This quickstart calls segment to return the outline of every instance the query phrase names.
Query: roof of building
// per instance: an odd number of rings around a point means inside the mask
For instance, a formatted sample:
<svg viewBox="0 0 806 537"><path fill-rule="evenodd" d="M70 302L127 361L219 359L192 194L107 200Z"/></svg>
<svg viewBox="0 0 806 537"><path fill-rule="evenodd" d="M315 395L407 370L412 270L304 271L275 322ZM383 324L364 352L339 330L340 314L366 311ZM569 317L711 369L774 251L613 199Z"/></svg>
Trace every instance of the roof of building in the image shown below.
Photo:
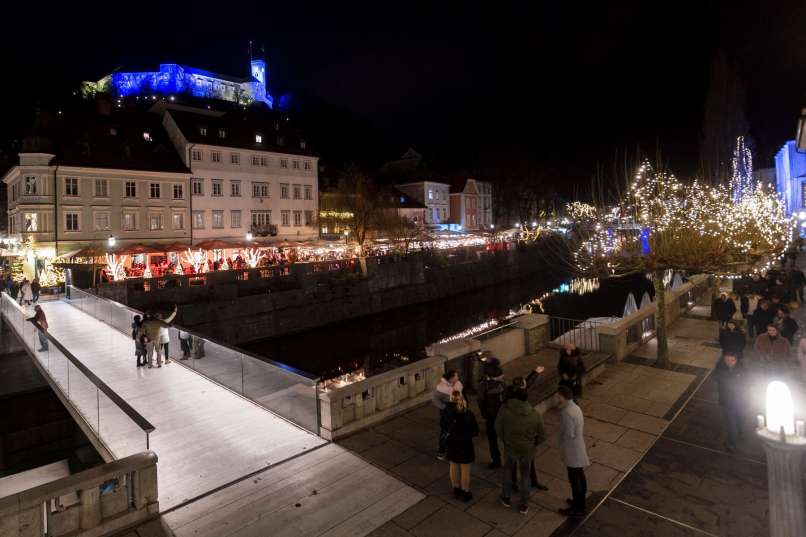
<svg viewBox="0 0 806 537"><path fill-rule="evenodd" d="M221 115L211 115L205 110L193 111L186 108L167 110L187 140L191 143L310 156L318 156L315 152L307 148L307 142L299 130L287 125L288 119L281 113L269 110L231 110ZM219 136L219 129L224 129L225 134L223 138ZM259 134L261 141L256 141Z"/></svg>
<svg viewBox="0 0 806 537"><path fill-rule="evenodd" d="M401 209L426 209L427 206L415 199L399 190L392 188L390 188L385 196L384 196L387 207Z"/></svg>
<svg viewBox="0 0 806 537"><path fill-rule="evenodd" d="M54 113L40 112L23 139L20 153L50 153L55 155L54 163L73 166L131 170L173 172L189 172L188 168L184 165L161 125L159 116L135 109L118 109L110 106L106 113L99 113L93 105Z"/></svg>

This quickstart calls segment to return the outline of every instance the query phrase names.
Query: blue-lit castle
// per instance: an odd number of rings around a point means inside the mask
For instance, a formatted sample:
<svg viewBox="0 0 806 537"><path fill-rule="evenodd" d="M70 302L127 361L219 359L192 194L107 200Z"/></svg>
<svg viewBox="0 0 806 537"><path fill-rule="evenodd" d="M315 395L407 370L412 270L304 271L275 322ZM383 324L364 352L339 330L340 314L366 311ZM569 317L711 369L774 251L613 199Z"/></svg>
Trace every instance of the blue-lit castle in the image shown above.
<svg viewBox="0 0 806 537"><path fill-rule="evenodd" d="M267 104L269 108L273 108L273 99L266 89L268 73L264 59L252 59L250 63L250 78L231 77L180 64L160 64L158 71L148 71L132 72L116 71L95 82L82 82L82 93L87 97L99 92L109 93L116 97L142 96L147 97L158 95L169 97L183 95L201 98L215 99L244 104L259 102Z"/></svg>

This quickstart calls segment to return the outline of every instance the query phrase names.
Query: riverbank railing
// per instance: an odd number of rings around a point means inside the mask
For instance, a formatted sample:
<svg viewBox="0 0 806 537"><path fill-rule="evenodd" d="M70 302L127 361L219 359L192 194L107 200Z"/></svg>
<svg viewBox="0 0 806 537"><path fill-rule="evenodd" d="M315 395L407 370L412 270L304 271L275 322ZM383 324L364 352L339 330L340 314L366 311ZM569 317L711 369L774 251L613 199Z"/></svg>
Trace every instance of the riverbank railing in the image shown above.
<svg viewBox="0 0 806 537"><path fill-rule="evenodd" d="M168 329L170 354L177 362L307 430L319 434L319 415L318 402L319 378L288 365L257 356L188 329L170 325ZM132 325L135 315L143 317L143 313L116 302L67 285L66 302L132 338ZM180 332L189 337L185 344L190 350L188 360L180 360L183 353ZM132 339L132 356L134 353L134 343Z"/></svg>
<svg viewBox="0 0 806 537"><path fill-rule="evenodd" d="M572 344L581 350L594 351L600 351L598 327L605 323L600 321L575 319L553 316L549 316L549 324L550 342L559 345Z"/></svg>
<svg viewBox="0 0 806 537"><path fill-rule="evenodd" d="M19 305L8 293L0 293L0 308L3 316L42 372L58 395L75 410L74 417L83 421L98 441L102 452L115 459L141 452L150 448L149 438L155 427L71 353L51 334L42 330L30 320L34 313ZM104 442L103 438L115 438L115 446L125 446L114 451Z"/></svg>

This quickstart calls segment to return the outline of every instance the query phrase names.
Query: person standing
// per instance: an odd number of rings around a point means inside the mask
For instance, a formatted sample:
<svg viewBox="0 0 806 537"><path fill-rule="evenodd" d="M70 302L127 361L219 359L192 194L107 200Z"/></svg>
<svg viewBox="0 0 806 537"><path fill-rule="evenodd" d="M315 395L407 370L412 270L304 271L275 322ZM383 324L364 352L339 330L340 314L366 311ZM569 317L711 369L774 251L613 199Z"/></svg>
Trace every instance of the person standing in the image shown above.
<svg viewBox="0 0 806 537"><path fill-rule="evenodd" d="M159 342L162 347L164 352L165 362L167 364L171 362L170 354L169 353L170 333L168 325L164 323L164 325L160 327L159 336Z"/></svg>
<svg viewBox="0 0 806 537"><path fill-rule="evenodd" d="M567 473L572 492L572 498L568 502L570 507L558 509L560 513L567 516L581 516L585 514L586 504L587 484L584 469L591 464L587 454L584 436L584 419L582 411L573 400L573 393L568 386L559 386L558 393L560 402L559 406L561 415L560 436L559 443L561 457L567 468Z"/></svg>
<svg viewBox="0 0 806 537"><path fill-rule="evenodd" d="M725 353L716 368L715 373L718 389L718 397L723 416L723 421L727 437L725 448L730 452L735 451L737 441L741 434L741 402L746 392L744 367L733 353Z"/></svg>
<svg viewBox="0 0 806 537"><path fill-rule="evenodd" d="M180 330L178 335L182 352L181 360L188 360L191 354L192 342L192 335L185 331Z"/></svg>
<svg viewBox="0 0 806 537"><path fill-rule="evenodd" d="M753 337L757 337L762 334L765 333L767 326L773 322L775 312L770 309L770 303L766 300L761 300L758 306L754 311L751 317L751 325L753 328Z"/></svg>
<svg viewBox="0 0 806 537"><path fill-rule="evenodd" d="M41 289L41 286L39 282L38 278L34 278L33 282L31 284L32 296L32 300L34 304L38 302Z"/></svg>
<svg viewBox="0 0 806 537"><path fill-rule="evenodd" d="M794 292L795 297L800 303L804 303L804 285L806 285L806 276L800 268L794 265L788 275L788 280Z"/></svg>
<svg viewBox="0 0 806 537"><path fill-rule="evenodd" d="M772 373L784 370L789 359L790 345L788 341L779 335L778 328L773 324L768 325L766 333L759 335L755 341L754 348L758 354L761 362L767 371Z"/></svg>
<svg viewBox="0 0 806 537"><path fill-rule="evenodd" d="M140 315L135 315L131 324L132 333L132 337L135 343L135 354L137 367L146 366L146 344L143 335L140 330L143 322Z"/></svg>
<svg viewBox="0 0 806 537"><path fill-rule="evenodd" d="M557 367L559 378L560 376L559 385L569 387L573 392L575 401L582 397L582 379L586 370L579 350L573 343L567 343L560 351L560 356Z"/></svg>
<svg viewBox="0 0 806 537"><path fill-rule="evenodd" d="M145 338L146 346L146 350L148 361L148 368L153 368L153 354L156 353L156 357L157 367L162 367L162 355L161 357L162 346L160 343L160 329L165 326L173 320L177 313L177 307L175 306L173 312L165 319L160 319L153 315L149 315L140 327L140 331Z"/></svg>
<svg viewBox="0 0 806 537"><path fill-rule="evenodd" d="M37 333L39 339L40 345L38 352L43 352L48 350L48 341L45 334L48 329L48 322L43 309L37 304L34 309L35 313L29 320L40 329Z"/></svg>
<svg viewBox="0 0 806 537"><path fill-rule="evenodd" d="M512 389L512 396L508 398L500 410L495 425L496 430L503 443L504 447L503 488L500 502L506 507L511 507L510 499L513 491L513 469L520 474L518 487L520 498L519 512L524 515L528 513L528 501L530 493L529 479L530 467L533 462L536 445L542 443L546 438L542 417L527 401L527 391L522 386L513 384Z"/></svg>
<svg viewBox="0 0 806 537"><path fill-rule="evenodd" d="M30 282L26 279L24 279L20 289L20 304L28 306L32 304L33 295Z"/></svg>
<svg viewBox="0 0 806 537"><path fill-rule="evenodd" d="M474 414L468 407L467 402L462 392L454 391L451 396L451 405L447 406L445 411L448 424L446 444L446 457L450 464L450 478L455 498L468 502L472 499L472 493L470 489L471 471L471 466L475 459L475 453L473 439L480 433Z"/></svg>
<svg viewBox="0 0 806 537"><path fill-rule="evenodd" d="M445 409L451 404L451 397L454 391L463 392L463 385L459 379L458 372L452 369L446 371L441 378L439 383L432 394L432 403L440 412L440 432L437 459L444 460L446 455L447 426L448 426Z"/></svg>
<svg viewBox="0 0 806 537"><path fill-rule="evenodd" d="M484 365L484 378L479 384L477 392L477 399L481 415L484 420L491 458L491 462L488 466L489 469L496 469L501 467L501 455L498 443L498 438L495 428L495 422L504 399L505 386L503 380L503 371L497 358L489 358Z"/></svg>
<svg viewBox="0 0 806 537"><path fill-rule="evenodd" d="M719 321L719 329L724 328L727 321L733 318L733 317L736 312L736 307L734 302L728 298L728 294L724 292L720 294L720 296L712 305L712 317L718 321Z"/></svg>
<svg viewBox="0 0 806 537"><path fill-rule="evenodd" d="M794 337L798 329L798 325L797 323L788 310L778 309L778 315L779 331L782 337L783 337L792 345L794 342Z"/></svg>
<svg viewBox="0 0 806 537"><path fill-rule="evenodd" d="M743 331L738 328L735 321L731 320L726 323L725 329L721 330L719 341L723 354L723 355L729 353L735 355L738 359L742 359L745 346L746 346L746 337Z"/></svg>

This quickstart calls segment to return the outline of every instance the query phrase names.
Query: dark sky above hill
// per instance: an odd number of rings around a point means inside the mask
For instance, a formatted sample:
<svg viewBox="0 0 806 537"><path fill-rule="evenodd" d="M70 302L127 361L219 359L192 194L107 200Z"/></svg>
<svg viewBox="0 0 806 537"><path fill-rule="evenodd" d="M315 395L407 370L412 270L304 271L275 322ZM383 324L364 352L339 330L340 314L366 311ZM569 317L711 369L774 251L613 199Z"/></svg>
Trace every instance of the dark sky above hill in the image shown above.
<svg viewBox="0 0 806 537"><path fill-rule="evenodd" d="M718 50L734 63L748 92L747 111L759 167L768 164L778 145L794 135L798 112L806 102L806 3L791 1L763 2L639 2L618 4L566 2L389 2L361 5L353 2L297 3L219 3L108 2L95 7L65 1L56 8L38 4L7 9L0 47L4 67L0 92L4 142L16 121L38 100L60 95L85 79L97 79L122 63L147 67L175 61L234 75L246 74L248 40L265 44L273 93L299 92L351 111L383 140L364 156L369 162L395 158L411 145L434 161L457 166L476 160L480 154L516 147L539 162L551 162L571 181L586 182L599 164L611 166L617 152L660 149L673 170L684 176L695 171L710 61Z"/></svg>

